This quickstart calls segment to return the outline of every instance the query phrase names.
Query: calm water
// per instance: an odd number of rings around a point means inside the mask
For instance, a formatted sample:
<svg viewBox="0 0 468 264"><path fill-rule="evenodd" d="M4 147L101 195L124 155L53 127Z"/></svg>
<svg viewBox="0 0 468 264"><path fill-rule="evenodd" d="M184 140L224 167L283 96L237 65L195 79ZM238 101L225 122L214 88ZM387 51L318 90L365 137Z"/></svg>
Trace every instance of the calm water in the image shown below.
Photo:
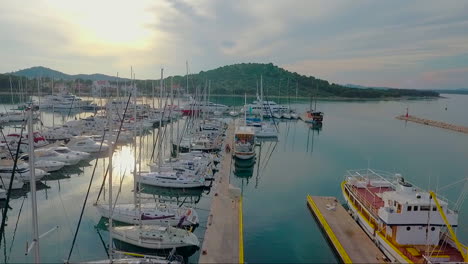
<svg viewBox="0 0 468 264"><path fill-rule="evenodd" d="M463 134L396 120L394 116L404 113L407 106L413 115L460 124L468 125L468 96L458 95L447 95L447 99L423 101L345 102L318 102L318 108L326 113L322 131L312 130L301 121L279 122L280 136L279 142L264 142L257 149L257 163L253 169L239 168L231 175L231 182L242 188L244 199L244 226L245 260L250 263L309 262L321 263L337 261L307 208L305 198L307 194L334 196L341 198L340 184L347 169L371 167L401 173L409 180L424 188L441 189L441 193L454 202L460 193L461 186L442 189L447 185L468 176L468 136ZM67 257L95 160L91 161L55 174L38 190L39 233L44 233L56 225L60 228L41 240L41 257L43 262L60 262ZM0 249L0 259L4 262L31 262L31 256L25 256L26 241L31 241L31 211L29 193L20 193L11 201L5 236ZM107 242L108 232L96 229L100 219L92 204L96 199L107 160L100 159L74 252L71 260L78 261L102 258L106 256L99 234ZM131 145L119 147L114 157L114 196L118 191L118 186L123 176L122 191L118 202L131 202L133 179L130 173L134 165L134 151ZM162 198L182 202L197 207L202 221L195 233L202 239L211 197L210 192L170 192L163 190L151 190L154 194L143 194L147 199ZM153 138L157 128L153 133L137 139L142 141L142 168L146 168L151 156ZM461 209L458 233L463 242L468 243L468 203ZM55 114L53 120L55 124L87 114ZM239 105L243 102L243 98L212 98L214 102ZM300 112L308 107L308 101L291 105ZM43 113L43 123L52 124L52 113ZM196 253L189 261L194 262L199 258Z"/></svg>

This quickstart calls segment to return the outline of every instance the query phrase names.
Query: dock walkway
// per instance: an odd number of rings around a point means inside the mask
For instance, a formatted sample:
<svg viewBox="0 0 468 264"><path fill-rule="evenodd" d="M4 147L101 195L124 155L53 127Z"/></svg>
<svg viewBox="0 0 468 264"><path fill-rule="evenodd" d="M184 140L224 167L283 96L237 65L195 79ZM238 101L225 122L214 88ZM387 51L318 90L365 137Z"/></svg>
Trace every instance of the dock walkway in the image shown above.
<svg viewBox="0 0 468 264"><path fill-rule="evenodd" d="M377 247L361 228L338 201L335 197L311 196L307 195L307 203L309 208L317 220L318 223L323 230L331 244L334 248L343 263L384 263L384 255Z"/></svg>
<svg viewBox="0 0 468 264"><path fill-rule="evenodd" d="M401 115L396 117L397 119L402 120L409 121L421 124L437 127L454 131L468 134L468 127L461 126L432 120L420 118L411 115L407 116L405 115Z"/></svg>
<svg viewBox="0 0 468 264"><path fill-rule="evenodd" d="M224 153L219 172L214 184L213 189L214 194L208 219L207 226L200 254L199 263L243 263L242 214L242 197L240 197L240 191L230 185L229 181L231 170L231 164L232 158L231 153ZM230 123L226 132L226 143L232 146L234 135L234 123Z"/></svg>

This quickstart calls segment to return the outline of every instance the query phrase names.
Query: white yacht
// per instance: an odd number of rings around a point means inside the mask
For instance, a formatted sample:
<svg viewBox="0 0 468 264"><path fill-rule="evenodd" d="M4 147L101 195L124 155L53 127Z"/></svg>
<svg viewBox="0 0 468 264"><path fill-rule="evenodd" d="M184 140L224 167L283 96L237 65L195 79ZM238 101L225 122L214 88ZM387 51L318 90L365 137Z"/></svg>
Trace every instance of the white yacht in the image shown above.
<svg viewBox="0 0 468 264"><path fill-rule="evenodd" d="M18 160L17 165L15 172L15 179L17 179L24 182L29 182L30 180L30 171L29 166L28 164L23 162L24 161L19 161ZM12 160L0 160L0 177L2 177L2 179L10 179L13 171L14 161ZM35 169L35 181L39 181L45 176L49 174L44 171L39 169Z"/></svg>
<svg viewBox="0 0 468 264"><path fill-rule="evenodd" d="M64 163L66 162L62 162L54 160L39 159L36 157L35 162L34 161L35 168L42 170L46 172L51 172L56 171L61 169L68 164ZM21 160L26 162L29 160L29 156L30 155L26 154L20 157ZM39 155L40 154L35 154L35 157Z"/></svg>
<svg viewBox="0 0 468 264"><path fill-rule="evenodd" d="M150 225L146 225L142 226L126 226L114 227L112 233L114 239L147 249L168 249L188 247L192 247L199 248L199 243L198 239L193 233L186 230L168 226Z"/></svg>
<svg viewBox="0 0 468 264"><path fill-rule="evenodd" d="M35 150L35 161L54 161L61 162L65 164L65 166L70 165L75 165L82 160L82 158L78 156L72 154L66 153L61 153L56 150L53 148L49 148L45 149L39 149ZM28 157L28 154L25 154L24 157Z"/></svg>
<svg viewBox="0 0 468 264"><path fill-rule="evenodd" d="M1 188L0 189L0 200L5 200L7 197L7 191Z"/></svg>
<svg viewBox="0 0 468 264"><path fill-rule="evenodd" d="M76 151L78 151L90 153L96 153L108 151L109 146L105 143L102 144L98 143L91 138L89 137L75 137L70 140L66 145L69 149Z"/></svg>
<svg viewBox="0 0 468 264"><path fill-rule="evenodd" d="M10 184L10 180L11 174L10 177L0 177L0 188L7 189L8 189ZM12 184L12 189L22 189L24 185L24 183L23 181L19 181L15 179Z"/></svg>
<svg viewBox="0 0 468 264"><path fill-rule="evenodd" d="M143 225L163 225L177 226L179 227L197 225L199 221L197 212L194 209L185 207L180 207L176 205L163 203L158 203L154 204L141 204L140 209L138 205L132 204L118 204L113 207L112 219L123 223L132 224L140 224L140 220ZM109 218L109 204L97 204L96 207L100 214L104 217Z"/></svg>

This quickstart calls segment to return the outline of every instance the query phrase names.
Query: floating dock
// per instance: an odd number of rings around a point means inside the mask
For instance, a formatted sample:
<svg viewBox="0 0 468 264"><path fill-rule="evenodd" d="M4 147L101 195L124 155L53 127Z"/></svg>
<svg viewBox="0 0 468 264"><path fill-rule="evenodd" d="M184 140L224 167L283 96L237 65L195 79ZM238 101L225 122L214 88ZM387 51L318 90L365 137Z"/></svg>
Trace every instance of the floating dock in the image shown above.
<svg viewBox="0 0 468 264"><path fill-rule="evenodd" d="M468 134L468 127L461 126L443 122L426 119L420 118L411 115L405 116L407 115L401 115L396 117L397 119L402 120L409 121L421 124L437 127L454 131Z"/></svg>
<svg viewBox="0 0 468 264"><path fill-rule="evenodd" d="M307 195L307 204L330 243L343 263L385 263L385 256L377 247L356 222L348 213L335 197L311 196Z"/></svg>
<svg viewBox="0 0 468 264"><path fill-rule="evenodd" d="M242 198L240 193L240 189L231 186L229 181L231 170L231 166L232 158L231 153L224 153L223 159L220 163L221 167L217 175L213 188L214 195L213 195L210 213L208 217L207 226L200 254L199 263L244 263L243 246L243 239ZM234 122L227 127L225 142L232 146L234 138Z"/></svg>

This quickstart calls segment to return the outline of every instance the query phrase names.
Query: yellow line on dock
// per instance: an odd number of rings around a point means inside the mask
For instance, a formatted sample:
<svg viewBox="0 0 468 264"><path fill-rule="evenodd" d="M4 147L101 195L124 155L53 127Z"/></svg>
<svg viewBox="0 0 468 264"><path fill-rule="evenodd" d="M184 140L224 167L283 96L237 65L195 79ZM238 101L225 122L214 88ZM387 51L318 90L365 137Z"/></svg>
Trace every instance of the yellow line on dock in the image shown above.
<svg viewBox="0 0 468 264"><path fill-rule="evenodd" d="M239 201L239 242L239 263L242 264L244 263L244 254L243 235L243 215L242 200L242 196L240 196Z"/></svg>
<svg viewBox="0 0 468 264"><path fill-rule="evenodd" d="M344 263L352 263L351 259L337 238L327 222L320 211L310 195L307 195L307 200L310 207L313 211L327 235L337 251L341 258Z"/></svg>

